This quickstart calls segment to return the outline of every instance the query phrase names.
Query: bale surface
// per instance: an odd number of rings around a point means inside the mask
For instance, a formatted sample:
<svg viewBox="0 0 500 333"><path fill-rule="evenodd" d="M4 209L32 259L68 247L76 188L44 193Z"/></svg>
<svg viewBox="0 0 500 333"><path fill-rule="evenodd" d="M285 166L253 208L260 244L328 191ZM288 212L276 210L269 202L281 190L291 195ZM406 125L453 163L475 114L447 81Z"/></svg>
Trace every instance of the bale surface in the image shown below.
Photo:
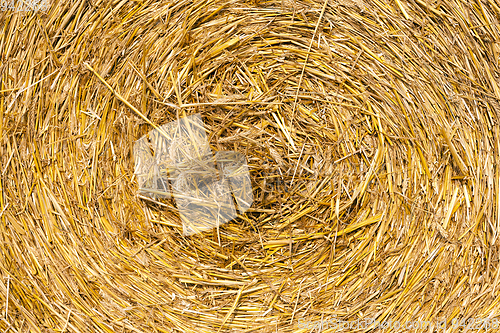
<svg viewBox="0 0 500 333"><path fill-rule="evenodd" d="M447 322L446 332L462 331L451 322L463 319L495 321L499 316L500 145L499 4L496 0L292 1L128 1L52 1L47 13L0 11L0 250L0 329L21 332L308 332L305 324L362 319ZM247 156L256 201L245 215L210 232L183 238L181 221L172 201L156 202L137 196L133 151L134 142L154 127L193 113L201 113L213 150L235 150Z"/></svg>

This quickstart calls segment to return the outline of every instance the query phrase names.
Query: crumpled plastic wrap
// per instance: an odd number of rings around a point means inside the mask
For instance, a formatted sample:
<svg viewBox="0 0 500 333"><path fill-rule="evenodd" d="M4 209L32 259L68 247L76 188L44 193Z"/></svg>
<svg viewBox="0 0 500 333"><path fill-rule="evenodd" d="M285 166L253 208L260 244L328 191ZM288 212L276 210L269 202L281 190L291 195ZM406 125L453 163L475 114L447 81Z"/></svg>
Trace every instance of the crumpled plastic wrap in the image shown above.
<svg viewBox="0 0 500 333"><path fill-rule="evenodd" d="M249 209L253 202L253 196L251 182L246 158L243 154L232 151L219 151L213 154L208 142L204 125L200 115L196 114L166 124L149 132L134 143L135 173L138 181L140 194L155 200L170 198L174 199L183 223L183 232L186 236L209 230L233 219L237 216L237 211L242 214Z"/></svg>

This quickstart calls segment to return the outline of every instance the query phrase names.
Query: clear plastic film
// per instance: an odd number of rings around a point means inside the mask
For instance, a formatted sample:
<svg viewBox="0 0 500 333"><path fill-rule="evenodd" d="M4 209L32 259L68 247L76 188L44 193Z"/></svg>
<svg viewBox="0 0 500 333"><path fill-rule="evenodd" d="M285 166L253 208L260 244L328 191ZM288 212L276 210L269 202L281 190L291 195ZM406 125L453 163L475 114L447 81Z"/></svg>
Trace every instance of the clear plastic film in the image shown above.
<svg viewBox="0 0 500 333"><path fill-rule="evenodd" d="M253 204L253 196L251 182L246 157L241 153L230 151L219 151L214 156L209 145L204 125L200 115L195 114L164 125L158 129L152 130L134 144L135 172L138 181L140 194L151 198L155 200L169 198L174 199L183 223L184 235L190 235L212 229L237 217L236 209L241 215Z"/></svg>

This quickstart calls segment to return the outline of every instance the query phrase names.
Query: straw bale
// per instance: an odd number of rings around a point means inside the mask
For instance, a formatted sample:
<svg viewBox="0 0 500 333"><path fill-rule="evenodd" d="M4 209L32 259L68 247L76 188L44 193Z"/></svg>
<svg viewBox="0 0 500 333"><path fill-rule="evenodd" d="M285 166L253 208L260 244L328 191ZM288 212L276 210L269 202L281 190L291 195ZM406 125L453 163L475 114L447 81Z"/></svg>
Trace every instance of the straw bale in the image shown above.
<svg viewBox="0 0 500 333"><path fill-rule="evenodd" d="M446 332L465 331L452 325L455 320L498 321L500 294L499 233L500 229L499 36L500 5L494 0L392 0L315 1L311 0L52 1L47 12L0 10L0 330L16 332L310 332L321 328L304 328L304 324L362 319L447 322ZM139 195L134 170L133 144L143 135L165 123L200 112L213 151L232 150L247 155L255 200L249 211L219 228L185 238L181 222L173 200L155 200Z"/></svg>

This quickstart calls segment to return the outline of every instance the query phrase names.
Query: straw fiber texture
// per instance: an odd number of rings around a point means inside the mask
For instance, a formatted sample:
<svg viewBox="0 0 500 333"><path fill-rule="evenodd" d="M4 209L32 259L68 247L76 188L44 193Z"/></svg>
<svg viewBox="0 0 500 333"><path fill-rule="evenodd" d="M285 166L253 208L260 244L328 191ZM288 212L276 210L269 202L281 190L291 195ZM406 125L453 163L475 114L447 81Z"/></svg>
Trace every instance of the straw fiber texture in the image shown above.
<svg viewBox="0 0 500 333"><path fill-rule="evenodd" d="M447 321L446 332L465 331L450 324L456 319L494 320L500 317L500 151L499 4L497 0L211 1L53 0L46 12L0 10L0 330L15 332L310 332L314 322L340 320ZM160 125L197 113L201 114L212 151L237 151L247 157L254 197L252 208L238 218L213 230L185 237L175 202L140 196L134 170L133 142ZM419 331L437 332L433 327Z"/></svg>

